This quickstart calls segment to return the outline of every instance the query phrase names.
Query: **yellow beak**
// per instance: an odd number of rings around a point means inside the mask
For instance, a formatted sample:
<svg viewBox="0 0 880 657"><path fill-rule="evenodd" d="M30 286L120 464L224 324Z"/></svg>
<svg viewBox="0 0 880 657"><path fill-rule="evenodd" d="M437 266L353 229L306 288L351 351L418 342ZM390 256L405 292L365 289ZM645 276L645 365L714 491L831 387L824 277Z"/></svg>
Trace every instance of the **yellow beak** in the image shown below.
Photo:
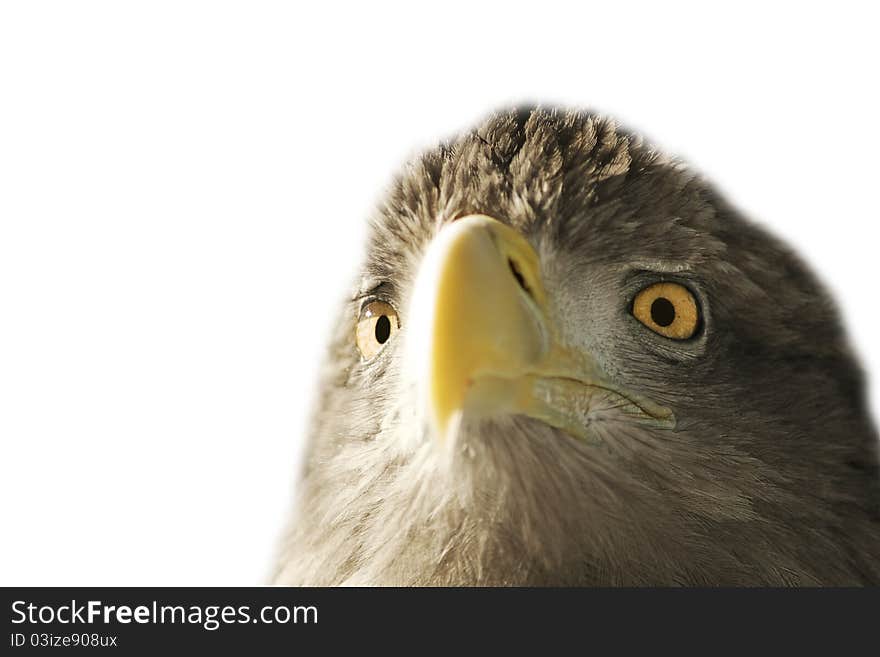
<svg viewBox="0 0 880 657"><path fill-rule="evenodd" d="M663 421L672 419L668 410L624 394L602 379L590 358L560 346L547 306L537 253L520 233L494 219L483 215L469 215L444 227L427 250L415 284L410 312L410 359L418 366L417 379L421 382L426 415L441 440L455 432L463 415L483 417L499 414L520 414L534 417L578 437L584 437L590 398L598 392L629 403L631 415Z"/></svg>

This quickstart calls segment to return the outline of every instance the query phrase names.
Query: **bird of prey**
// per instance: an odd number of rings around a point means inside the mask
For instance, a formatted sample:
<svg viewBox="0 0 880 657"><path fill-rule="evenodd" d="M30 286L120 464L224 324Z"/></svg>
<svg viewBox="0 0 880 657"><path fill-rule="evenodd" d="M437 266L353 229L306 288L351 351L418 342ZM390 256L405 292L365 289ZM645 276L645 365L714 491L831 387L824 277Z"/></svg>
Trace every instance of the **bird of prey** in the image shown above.
<svg viewBox="0 0 880 657"><path fill-rule="evenodd" d="M609 119L590 112L534 107L496 112L471 130L414 159L396 179L373 217L360 277L342 308L322 375L291 527L283 543L274 582L298 585L725 585L859 585L880 583L880 494L877 434L871 420L861 374L830 297L790 248L745 219L702 178Z"/></svg>

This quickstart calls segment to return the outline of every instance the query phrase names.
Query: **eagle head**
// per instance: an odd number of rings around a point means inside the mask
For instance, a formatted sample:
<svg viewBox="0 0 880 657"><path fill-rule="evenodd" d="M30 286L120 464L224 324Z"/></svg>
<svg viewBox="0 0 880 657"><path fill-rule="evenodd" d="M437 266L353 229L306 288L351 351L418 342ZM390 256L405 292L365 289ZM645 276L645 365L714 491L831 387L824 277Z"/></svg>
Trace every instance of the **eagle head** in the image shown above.
<svg viewBox="0 0 880 657"><path fill-rule="evenodd" d="M861 376L829 297L790 249L742 217L700 178L602 116L535 108L502 112L407 165L374 215L360 277L341 311L324 369L293 521L278 568L277 582L298 584L489 585L846 584L880 582L880 531L876 436L867 411Z"/></svg>

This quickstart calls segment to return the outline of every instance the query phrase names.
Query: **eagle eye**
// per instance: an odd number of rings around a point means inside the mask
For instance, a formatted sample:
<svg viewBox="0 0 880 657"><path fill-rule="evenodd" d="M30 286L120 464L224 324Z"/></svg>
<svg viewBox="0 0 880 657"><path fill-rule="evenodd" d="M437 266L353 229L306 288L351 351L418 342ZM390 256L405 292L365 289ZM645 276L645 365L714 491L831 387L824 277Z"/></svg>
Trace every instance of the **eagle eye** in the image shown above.
<svg viewBox="0 0 880 657"><path fill-rule="evenodd" d="M696 332L700 323L700 312L694 295L684 286L676 283L664 282L650 285L639 292L633 301L632 312L633 316L650 329L659 335L676 340L684 340L692 337Z"/></svg>
<svg viewBox="0 0 880 657"><path fill-rule="evenodd" d="M399 328L399 319L397 313L391 305L381 301L372 301L365 305L360 314L356 329L356 340L357 346L363 358L368 360L374 357L385 343L389 341Z"/></svg>

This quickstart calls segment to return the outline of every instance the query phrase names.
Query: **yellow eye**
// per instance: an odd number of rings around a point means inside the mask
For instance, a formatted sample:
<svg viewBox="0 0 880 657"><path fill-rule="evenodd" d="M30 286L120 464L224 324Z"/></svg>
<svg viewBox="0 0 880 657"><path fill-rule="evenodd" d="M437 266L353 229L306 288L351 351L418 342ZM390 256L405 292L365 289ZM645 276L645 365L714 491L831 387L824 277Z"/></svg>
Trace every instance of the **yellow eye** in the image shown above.
<svg viewBox="0 0 880 657"><path fill-rule="evenodd" d="M389 304L379 301L372 301L362 311L356 327L356 343L364 359L368 360L374 357L385 343L389 341L399 328L399 319L396 311Z"/></svg>
<svg viewBox="0 0 880 657"><path fill-rule="evenodd" d="M679 284L666 282L653 284L640 291L633 302L632 314L647 327L660 335L677 340L684 340L693 336L699 326L700 315L696 300L691 292L685 287Z"/></svg>

